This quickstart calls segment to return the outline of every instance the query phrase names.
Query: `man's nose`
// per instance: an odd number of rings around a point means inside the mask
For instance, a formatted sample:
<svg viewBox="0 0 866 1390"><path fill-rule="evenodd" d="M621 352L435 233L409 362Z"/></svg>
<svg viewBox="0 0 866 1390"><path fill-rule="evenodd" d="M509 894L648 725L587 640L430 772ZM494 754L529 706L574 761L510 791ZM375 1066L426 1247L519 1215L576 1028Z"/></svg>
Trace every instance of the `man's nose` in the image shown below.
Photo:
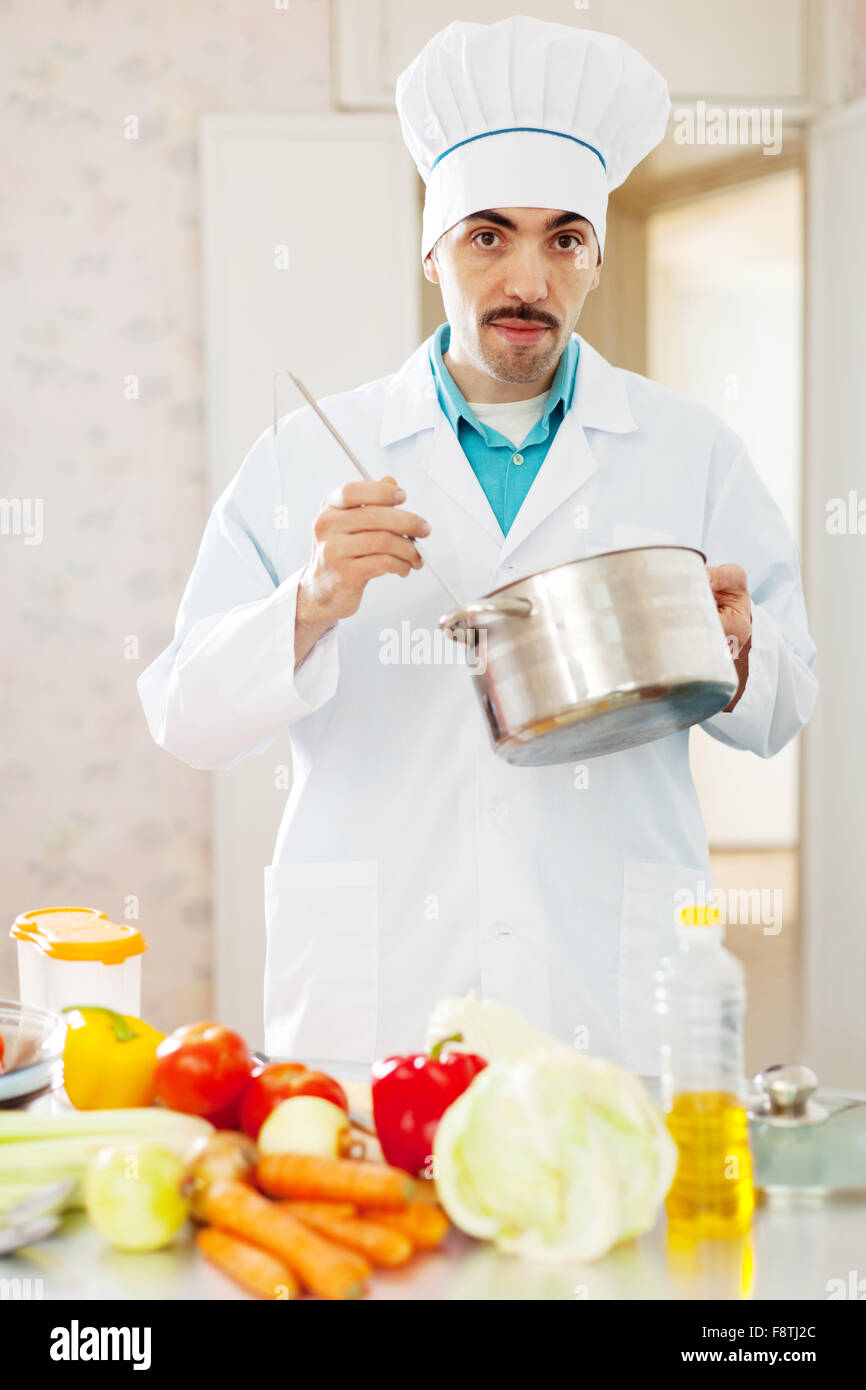
<svg viewBox="0 0 866 1390"><path fill-rule="evenodd" d="M534 252L527 251L510 257L506 274L505 291L510 297L519 299L528 304L532 304L547 298L548 292L547 274Z"/></svg>

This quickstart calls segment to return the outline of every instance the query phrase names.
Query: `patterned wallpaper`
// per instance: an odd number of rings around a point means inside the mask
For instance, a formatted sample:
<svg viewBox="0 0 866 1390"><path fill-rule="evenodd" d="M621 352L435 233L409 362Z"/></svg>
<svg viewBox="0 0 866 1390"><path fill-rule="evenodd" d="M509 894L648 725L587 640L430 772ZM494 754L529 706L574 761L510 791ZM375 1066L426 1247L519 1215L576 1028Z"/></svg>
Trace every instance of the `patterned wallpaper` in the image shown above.
<svg viewBox="0 0 866 1390"><path fill-rule="evenodd" d="M842 36L840 44L843 65L842 98L847 103L866 96L866 0L844 0L841 16Z"/></svg>
<svg viewBox="0 0 866 1390"><path fill-rule="evenodd" d="M0 138L0 373L0 584L2 588L0 712L0 997L17 994L15 955L5 927L22 909L62 904L97 906L119 920L136 920L152 945L144 964L144 1014L166 1028L210 1011L210 777L187 768L151 743L134 687L138 674L170 638L177 602L194 557L206 515L197 120L207 112L313 113L329 109L328 0L151 0L145 5L128 0L0 0L0 80L4 94Z"/></svg>

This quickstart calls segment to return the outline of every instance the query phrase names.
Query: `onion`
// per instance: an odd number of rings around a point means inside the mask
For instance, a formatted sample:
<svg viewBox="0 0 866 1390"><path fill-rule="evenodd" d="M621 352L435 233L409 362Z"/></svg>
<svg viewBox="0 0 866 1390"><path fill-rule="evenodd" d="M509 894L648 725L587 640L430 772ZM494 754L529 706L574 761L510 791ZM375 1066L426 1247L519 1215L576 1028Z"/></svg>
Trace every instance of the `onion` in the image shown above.
<svg viewBox="0 0 866 1390"><path fill-rule="evenodd" d="M323 1157L336 1157L341 1154L348 1138L349 1127L345 1110L324 1098L309 1096L295 1096L281 1101L268 1116L258 1136L258 1145L262 1154L298 1153L312 1154Z"/></svg>
<svg viewBox="0 0 866 1390"><path fill-rule="evenodd" d="M175 1153L148 1142L130 1141L105 1145L91 1161L84 1178L84 1199L88 1216L99 1232L116 1249L139 1252L156 1250L168 1245L186 1221L189 1211L189 1200L184 1191L186 1172L184 1162Z"/></svg>

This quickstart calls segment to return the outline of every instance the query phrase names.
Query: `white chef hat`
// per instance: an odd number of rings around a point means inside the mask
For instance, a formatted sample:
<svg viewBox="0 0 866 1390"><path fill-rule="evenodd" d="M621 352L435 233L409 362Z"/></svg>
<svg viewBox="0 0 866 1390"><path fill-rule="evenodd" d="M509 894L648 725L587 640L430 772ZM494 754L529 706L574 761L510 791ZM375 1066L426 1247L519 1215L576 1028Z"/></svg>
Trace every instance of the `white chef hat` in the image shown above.
<svg viewBox="0 0 866 1390"><path fill-rule="evenodd" d="M626 42L605 33L517 16L489 25L455 21L432 38L396 82L396 102L404 139L426 185L421 254L425 257L442 234L471 213L497 207L539 207L573 211L590 221L603 252L608 196L663 137L671 107L667 85L658 72Z"/></svg>

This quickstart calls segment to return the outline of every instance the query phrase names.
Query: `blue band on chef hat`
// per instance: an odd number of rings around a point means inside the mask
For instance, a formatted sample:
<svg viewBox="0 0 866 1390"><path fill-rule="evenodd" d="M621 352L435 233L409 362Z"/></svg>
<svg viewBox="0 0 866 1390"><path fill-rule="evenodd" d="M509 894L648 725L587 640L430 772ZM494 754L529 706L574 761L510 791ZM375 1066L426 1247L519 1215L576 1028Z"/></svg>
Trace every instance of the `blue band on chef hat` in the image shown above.
<svg viewBox="0 0 866 1390"><path fill-rule="evenodd" d="M541 133L571 140L585 147L597 156L606 172L606 163L599 150L587 142L567 133L549 130L544 128L524 127L512 127L490 131L486 131L461 141L442 152L431 165L430 174L438 163L450 153L466 144L482 138L502 133L514 133L518 132Z"/></svg>

